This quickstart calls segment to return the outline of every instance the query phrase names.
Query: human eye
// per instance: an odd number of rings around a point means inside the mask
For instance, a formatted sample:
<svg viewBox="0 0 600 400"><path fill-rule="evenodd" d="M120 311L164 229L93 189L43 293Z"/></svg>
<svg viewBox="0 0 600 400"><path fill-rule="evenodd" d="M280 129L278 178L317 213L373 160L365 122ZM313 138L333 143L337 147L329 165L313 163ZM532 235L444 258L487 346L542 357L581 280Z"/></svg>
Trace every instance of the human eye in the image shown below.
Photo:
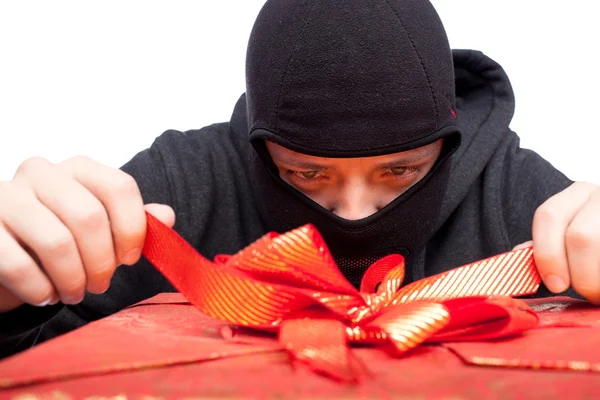
<svg viewBox="0 0 600 400"><path fill-rule="evenodd" d="M421 169L420 166L394 166L389 169L389 172L396 177L401 177L410 176L420 172Z"/></svg>
<svg viewBox="0 0 600 400"><path fill-rule="evenodd" d="M328 182L329 178L323 171L315 170L289 170L285 171L288 176L289 182L296 186L298 188L304 191L312 190L316 190L321 187Z"/></svg>
<svg viewBox="0 0 600 400"><path fill-rule="evenodd" d="M296 177L301 179L310 180L315 179L321 176L319 171L314 170L310 171L298 171L288 170L289 174L290 173Z"/></svg>

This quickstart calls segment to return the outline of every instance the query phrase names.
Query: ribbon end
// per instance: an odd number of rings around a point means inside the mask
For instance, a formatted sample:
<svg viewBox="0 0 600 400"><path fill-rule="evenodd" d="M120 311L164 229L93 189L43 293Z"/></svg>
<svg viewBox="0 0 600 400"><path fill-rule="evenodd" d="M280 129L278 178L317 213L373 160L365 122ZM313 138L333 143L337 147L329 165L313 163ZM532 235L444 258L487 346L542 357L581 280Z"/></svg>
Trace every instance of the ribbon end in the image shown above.
<svg viewBox="0 0 600 400"><path fill-rule="evenodd" d="M347 383L357 383L368 374L367 367L351 351L348 342L346 327L341 321L326 318L326 314L315 310L312 314L302 317L287 319L282 322L279 334L279 340L295 363L300 363L305 365L314 372Z"/></svg>

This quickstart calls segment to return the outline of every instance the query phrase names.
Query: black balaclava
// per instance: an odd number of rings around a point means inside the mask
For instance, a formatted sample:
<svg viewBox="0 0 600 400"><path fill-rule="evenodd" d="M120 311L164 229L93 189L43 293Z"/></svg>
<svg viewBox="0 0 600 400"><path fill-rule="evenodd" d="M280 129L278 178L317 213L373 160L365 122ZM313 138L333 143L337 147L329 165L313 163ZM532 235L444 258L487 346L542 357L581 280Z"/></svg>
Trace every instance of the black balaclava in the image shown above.
<svg viewBox="0 0 600 400"><path fill-rule="evenodd" d="M342 271L353 284L357 285L368 264L387 254L398 253L408 256L422 248L429 238L445 192L450 168L450 156L460 142L455 111L454 73L451 52L443 26L433 6L426 0L268 0L259 14L249 41L246 70L249 139L255 151L251 152L251 171L255 193L269 229L282 233L307 223L313 223L323 236ZM340 157L364 157L400 152L425 145L444 137L444 150L434 167L426 177L377 213L360 220L346 220L325 209L282 180L266 149L265 140L269 140L294 151L315 156Z"/></svg>

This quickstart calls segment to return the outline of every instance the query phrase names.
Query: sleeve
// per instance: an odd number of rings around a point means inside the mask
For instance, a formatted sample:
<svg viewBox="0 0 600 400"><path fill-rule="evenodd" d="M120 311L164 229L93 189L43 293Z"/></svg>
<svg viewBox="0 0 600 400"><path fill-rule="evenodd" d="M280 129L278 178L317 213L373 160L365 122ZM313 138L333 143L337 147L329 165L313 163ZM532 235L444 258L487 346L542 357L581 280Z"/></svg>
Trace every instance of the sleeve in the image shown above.
<svg viewBox="0 0 600 400"><path fill-rule="evenodd" d="M519 147L519 139L512 131L513 139L507 149L504 159L503 203L502 209L511 248L517 245L532 239L532 223L535 212L546 200L570 186L574 182L558 170L549 162L533 151ZM543 284L535 297L555 296ZM574 290L570 289L562 295L581 298Z"/></svg>
<svg viewBox="0 0 600 400"><path fill-rule="evenodd" d="M136 265L119 267L113 277L110 288L107 292L101 295L86 294L85 298L79 305L65 306L60 303L54 306L41 308L28 305L24 305L8 313L0 314L0 358L14 354L45 340L77 328L89 322L111 314L129 305L150 297L161 292L173 291L172 286L143 257ZM144 203L156 202L166 204L176 208L171 193L171 188L159 146L161 137L149 148L139 153L120 169L134 177L141 191Z"/></svg>

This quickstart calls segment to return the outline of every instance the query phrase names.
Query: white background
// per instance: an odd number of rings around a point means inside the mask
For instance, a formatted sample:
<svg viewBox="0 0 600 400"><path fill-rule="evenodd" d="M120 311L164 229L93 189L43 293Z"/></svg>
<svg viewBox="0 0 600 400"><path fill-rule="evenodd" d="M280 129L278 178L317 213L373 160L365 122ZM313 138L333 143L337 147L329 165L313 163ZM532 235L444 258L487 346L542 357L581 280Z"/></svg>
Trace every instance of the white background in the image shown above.
<svg viewBox="0 0 600 400"><path fill-rule="evenodd" d="M0 180L10 179L19 163L31 156L43 156L55 162L76 154L85 154L117 168L148 145L167 128L186 130L229 119L234 104L244 89L244 67L245 49L250 29L264 0L197 0L191 1L110 0L94 1L72 0L2 0L0 4ZM597 1L485 0L433 0L447 29L452 47L480 49L504 66L513 83L517 99L517 111L511 127L521 135L523 147L533 148L574 180L586 180L600 183L598 147L600 95L600 29Z"/></svg>

